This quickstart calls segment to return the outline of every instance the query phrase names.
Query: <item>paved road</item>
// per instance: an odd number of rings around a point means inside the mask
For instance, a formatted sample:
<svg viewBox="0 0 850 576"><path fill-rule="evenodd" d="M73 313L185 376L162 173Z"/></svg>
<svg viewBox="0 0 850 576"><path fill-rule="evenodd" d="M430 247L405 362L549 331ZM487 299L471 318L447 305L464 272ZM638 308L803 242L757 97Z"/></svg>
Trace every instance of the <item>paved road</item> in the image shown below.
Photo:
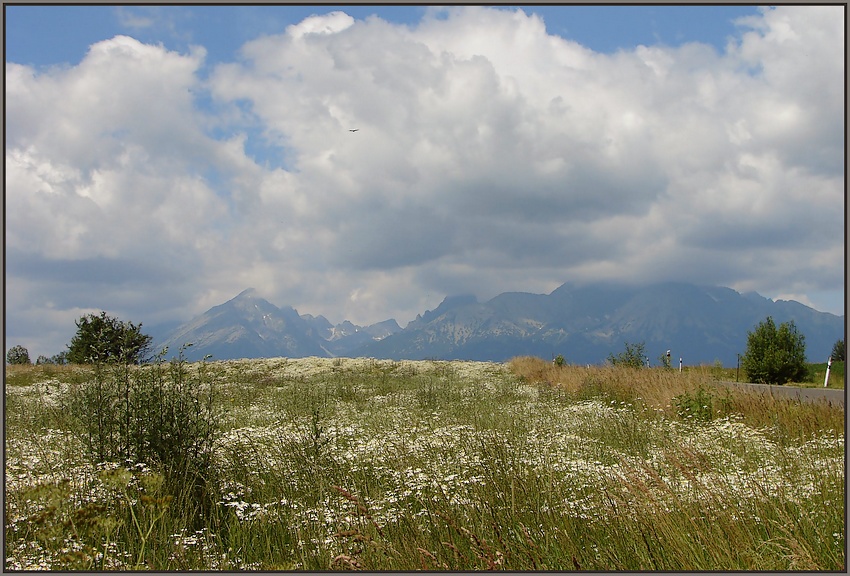
<svg viewBox="0 0 850 576"><path fill-rule="evenodd" d="M784 385L783 386L760 384L729 382L731 381L715 381L716 384L739 388L779 396L789 396L794 397L801 401L815 402L819 401L823 401L843 407L845 403L845 390L824 388L802 388Z"/></svg>

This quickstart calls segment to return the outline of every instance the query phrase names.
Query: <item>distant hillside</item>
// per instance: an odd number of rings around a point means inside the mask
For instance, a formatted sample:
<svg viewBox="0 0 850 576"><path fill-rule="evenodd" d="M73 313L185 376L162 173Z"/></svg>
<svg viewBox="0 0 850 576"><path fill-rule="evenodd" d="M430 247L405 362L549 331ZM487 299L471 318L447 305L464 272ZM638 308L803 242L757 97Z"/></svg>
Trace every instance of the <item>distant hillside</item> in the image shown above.
<svg viewBox="0 0 850 576"><path fill-rule="evenodd" d="M315 356L324 357L346 355L366 342L389 335L401 329L393 319L367 327L360 327L347 322L335 327L322 316L301 315L292 307L277 307L257 295L255 290L247 289L232 299L175 328L153 345L156 351L167 345L169 349L168 357L174 356L182 344L193 343L185 352L186 358L193 361L210 354L214 360L269 357L300 357Z"/></svg>
<svg viewBox="0 0 850 576"><path fill-rule="evenodd" d="M549 295L504 293L482 304L472 297L447 298L437 309L424 313L399 333L356 349L354 355L398 359L459 359L503 361L517 355L532 355L549 358L561 353L571 363L601 363L612 353L623 351L625 342L644 342L652 365L659 365L659 356L669 349L677 362L680 355L688 365L720 361L727 366L736 365L737 353L745 352L747 333L770 314L777 323L793 320L806 338L808 358L815 361L827 358L835 342L844 336L844 317L816 311L797 302L773 301L753 293L743 295L729 288L699 286L681 283L664 283L643 287L602 284L579 286L567 282Z"/></svg>
<svg viewBox="0 0 850 576"><path fill-rule="evenodd" d="M747 333L770 314L778 324L792 319L806 338L808 360L815 362L827 360L835 341L844 337L844 317L816 311L797 302L773 301L754 293L741 294L729 288L670 283L639 287L600 283L580 286L568 282L549 294L503 293L484 303L469 295L448 297L433 311L425 311L403 329L393 319L362 328L346 321L334 326L323 316L300 315L293 307L272 305L251 289L158 337L154 349L169 345L169 357L188 341L194 344L186 353L191 361L211 354L213 359L321 356L361 356L394 359L457 359L503 361L519 355L534 355L548 359L560 354L570 363L593 364L603 363L609 354L623 351L625 342L644 342L651 364L658 365L660 355L669 349L676 364L680 356L687 365L720 361L727 366L736 366L737 354L745 352Z"/></svg>

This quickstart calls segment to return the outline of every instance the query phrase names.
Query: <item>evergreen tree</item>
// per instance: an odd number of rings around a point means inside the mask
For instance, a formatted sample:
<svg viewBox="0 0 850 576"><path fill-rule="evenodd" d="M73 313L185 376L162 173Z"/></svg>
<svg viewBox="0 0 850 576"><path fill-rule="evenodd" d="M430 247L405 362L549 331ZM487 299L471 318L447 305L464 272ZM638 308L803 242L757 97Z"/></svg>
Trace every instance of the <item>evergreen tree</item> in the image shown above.
<svg viewBox="0 0 850 576"><path fill-rule="evenodd" d="M845 341L842 339L836 342L831 353L831 357L833 361L845 361Z"/></svg>

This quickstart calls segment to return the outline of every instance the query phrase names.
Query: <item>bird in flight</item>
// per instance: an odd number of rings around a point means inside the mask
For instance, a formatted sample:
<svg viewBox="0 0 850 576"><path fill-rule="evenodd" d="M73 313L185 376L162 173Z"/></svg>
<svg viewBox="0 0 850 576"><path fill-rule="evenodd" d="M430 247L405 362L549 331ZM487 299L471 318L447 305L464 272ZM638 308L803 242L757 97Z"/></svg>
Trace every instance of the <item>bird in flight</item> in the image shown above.
<svg viewBox="0 0 850 576"><path fill-rule="evenodd" d="M360 129L349 129L350 132L356 132Z"/></svg>

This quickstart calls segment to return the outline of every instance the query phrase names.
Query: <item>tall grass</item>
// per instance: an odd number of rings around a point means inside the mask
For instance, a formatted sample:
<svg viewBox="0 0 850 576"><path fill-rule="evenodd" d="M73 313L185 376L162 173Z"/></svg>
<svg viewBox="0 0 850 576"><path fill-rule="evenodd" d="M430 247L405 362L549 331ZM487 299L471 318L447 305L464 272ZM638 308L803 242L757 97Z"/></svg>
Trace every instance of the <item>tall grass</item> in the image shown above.
<svg viewBox="0 0 850 576"><path fill-rule="evenodd" d="M182 381L203 390L215 389L216 441L207 446L210 465L205 475L204 496L211 505L199 516L186 509L199 495L175 491L163 465L98 460L86 455L87 430L60 409L76 387L68 373L24 372L7 366L6 567L96 570L485 570L843 570L845 566L844 497L844 413L840 408L748 394L712 387L710 372L559 367L535 358L516 358L508 364L315 358L216 362L187 366ZM178 377L165 370L162 385Z"/></svg>
<svg viewBox="0 0 850 576"><path fill-rule="evenodd" d="M642 406L663 412L668 418L678 414L690 419L732 417L749 426L756 428L769 428L779 437L790 435L803 440L821 431L837 434L844 434L844 411L823 403L802 403L796 400L777 398L757 392L749 392L744 389L732 390L715 386L716 375L714 367L695 367L683 372L672 369L642 369L601 367L557 366L534 357L518 357L509 362L509 369L525 382L560 391L575 399L602 398L619 401L639 402Z"/></svg>
<svg viewBox="0 0 850 576"><path fill-rule="evenodd" d="M695 370L709 370L710 374L717 380L748 382L748 376L745 370L739 367L730 368L716 365L709 367L705 366L693 367L686 367L684 371ZM822 387L826 376L827 363L806 363L806 375L802 382L794 382L786 384L787 386L802 387ZM844 361L834 361L830 369L830 376L828 382L828 389L845 389Z"/></svg>
<svg viewBox="0 0 850 576"><path fill-rule="evenodd" d="M828 388L844 388L845 380L845 361L834 361L830 367L830 374L828 384ZM819 386L823 385L826 375L826 371L828 366L825 361L824 363L813 363L807 364L808 374L807 381L815 384Z"/></svg>

